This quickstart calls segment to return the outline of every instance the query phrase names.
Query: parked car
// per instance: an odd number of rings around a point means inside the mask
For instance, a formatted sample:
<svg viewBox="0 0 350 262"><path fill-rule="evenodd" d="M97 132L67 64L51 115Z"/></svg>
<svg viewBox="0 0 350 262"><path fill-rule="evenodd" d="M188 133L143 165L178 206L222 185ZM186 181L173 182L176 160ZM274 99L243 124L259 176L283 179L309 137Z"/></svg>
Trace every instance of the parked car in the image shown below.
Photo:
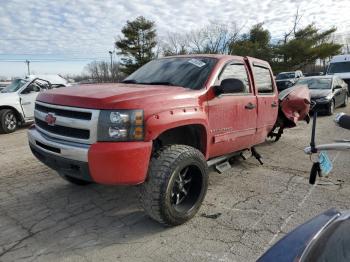
<svg viewBox="0 0 350 262"><path fill-rule="evenodd" d="M299 70L295 71L289 72L283 72L279 73L276 77L276 82L278 90L278 91L282 91L294 85L297 79L303 77L303 73Z"/></svg>
<svg viewBox="0 0 350 262"><path fill-rule="evenodd" d="M138 185L141 203L148 215L155 220L166 225L179 225L190 219L197 213L206 194L208 183L208 166L214 165L222 167L232 155L250 148L252 154L259 159L254 146L263 142L276 123L279 110L278 94L270 66L267 62L253 58L223 55L190 55L163 58L151 61L137 70L119 84L96 84L82 85L71 89L63 88L40 93L35 103L35 124L28 131L29 145L34 155L45 164L58 172L61 177L74 184L86 185L92 182L110 185ZM305 104L304 108L298 108L298 117L293 116L294 121L305 119L308 114L310 100L307 87L303 87L302 97L301 101ZM290 104L296 103L291 99Z"/></svg>
<svg viewBox="0 0 350 262"><path fill-rule="evenodd" d="M276 261L293 262L297 261L304 262L314 261L325 262L345 262L350 261L350 211L345 211L341 212L334 209L330 209L307 222L299 226L280 240L264 253L256 262L267 262Z"/></svg>
<svg viewBox="0 0 350 262"><path fill-rule="evenodd" d="M34 119L34 103L39 92L50 89L68 85L66 80L56 75L47 75L39 76L31 75L25 78L20 78L13 80L11 84L10 84L0 91L0 133L10 133L15 131L17 127L23 124L32 122Z"/></svg>
<svg viewBox="0 0 350 262"><path fill-rule="evenodd" d="M350 96L350 54L346 54L348 55L342 55L334 56L331 60L326 73L328 75L336 75L345 81L348 85L348 92Z"/></svg>
<svg viewBox="0 0 350 262"><path fill-rule="evenodd" d="M333 114L335 108L340 106L344 107L347 106L348 100L348 85L341 79L337 76L328 75L324 76L308 77L300 79L296 82L296 85L307 85L310 90L311 100L317 104L313 108L313 110L318 110L316 111L326 113L329 115Z"/></svg>

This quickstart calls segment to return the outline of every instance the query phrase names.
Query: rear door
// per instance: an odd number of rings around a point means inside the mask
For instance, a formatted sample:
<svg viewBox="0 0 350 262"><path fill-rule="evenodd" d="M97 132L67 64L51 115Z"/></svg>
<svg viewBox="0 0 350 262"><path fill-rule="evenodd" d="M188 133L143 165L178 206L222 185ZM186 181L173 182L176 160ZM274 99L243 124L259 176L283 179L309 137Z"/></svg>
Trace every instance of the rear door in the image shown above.
<svg viewBox="0 0 350 262"><path fill-rule="evenodd" d="M244 59L231 61L224 66L219 75L215 85L220 85L222 80L230 78L240 79L245 85L245 92L237 93L222 94L214 97L208 101L209 113L209 121L211 145L210 148L210 157L213 157L251 147L256 130L257 108L257 103L253 86L249 77L246 65L243 60Z"/></svg>
<svg viewBox="0 0 350 262"><path fill-rule="evenodd" d="M260 143L264 141L267 135L273 127L276 121L278 113L278 95L276 86L274 81L272 72L269 66L266 62L261 62L251 61L250 65L251 65L255 86L255 91L257 95L257 104L258 108L257 115L257 126L256 143Z"/></svg>

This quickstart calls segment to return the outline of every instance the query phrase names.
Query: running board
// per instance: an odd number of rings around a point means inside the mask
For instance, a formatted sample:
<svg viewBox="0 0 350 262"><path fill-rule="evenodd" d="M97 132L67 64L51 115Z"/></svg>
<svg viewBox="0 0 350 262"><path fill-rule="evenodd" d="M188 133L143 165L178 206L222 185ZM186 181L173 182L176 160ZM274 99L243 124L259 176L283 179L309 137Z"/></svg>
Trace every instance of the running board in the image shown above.
<svg viewBox="0 0 350 262"><path fill-rule="evenodd" d="M255 147L252 147L252 148L239 151L222 156L217 157L209 160L207 162L208 167L214 166L215 164L216 169L221 173L231 168L231 166L228 160L233 157L238 156L240 156L245 160L252 156L256 158L261 165L263 165L262 158L262 156L256 151ZM244 154L247 153L249 154Z"/></svg>
<svg viewBox="0 0 350 262"><path fill-rule="evenodd" d="M231 165L228 160L224 160L226 161L219 163L215 165L215 168L220 174L230 169L231 169L232 166Z"/></svg>
<svg viewBox="0 0 350 262"><path fill-rule="evenodd" d="M217 164L221 162L223 162L235 156L239 156L243 151L239 151L237 152L236 152L225 155L214 158L211 159L207 161L208 168L209 167L210 167Z"/></svg>

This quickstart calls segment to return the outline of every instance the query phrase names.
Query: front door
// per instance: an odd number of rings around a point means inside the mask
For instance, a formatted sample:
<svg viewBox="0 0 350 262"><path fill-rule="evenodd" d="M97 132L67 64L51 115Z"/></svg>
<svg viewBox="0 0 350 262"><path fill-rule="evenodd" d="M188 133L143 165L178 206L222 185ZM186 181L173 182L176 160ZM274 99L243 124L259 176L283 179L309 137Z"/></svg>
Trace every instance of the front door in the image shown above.
<svg viewBox="0 0 350 262"><path fill-rule="evenodd" d="M228 153L234 152L242 149L249 148L252 144L256 130L257 112L257 103L253 88L247 74L246 66L243 61L232 61L225 66L219 76L215 85L220 85L221 81L225 79L233 78L241 80L245 86L245 91L238 93L227 93L215 96L208 101L209 113L210 143L211 143L209 155L210 158Z"/></svg>
<svg viewBox="0 0 350 262"><path fill-rule="evenodd" d="M33 119L34 117L34 112L35 102L36 98L40 91L43 91L48 89L50 84L46 81L38 79L36 79L28 85L25 89L21 91L20 96L20 101L23 111L25 119Z"/></svg>

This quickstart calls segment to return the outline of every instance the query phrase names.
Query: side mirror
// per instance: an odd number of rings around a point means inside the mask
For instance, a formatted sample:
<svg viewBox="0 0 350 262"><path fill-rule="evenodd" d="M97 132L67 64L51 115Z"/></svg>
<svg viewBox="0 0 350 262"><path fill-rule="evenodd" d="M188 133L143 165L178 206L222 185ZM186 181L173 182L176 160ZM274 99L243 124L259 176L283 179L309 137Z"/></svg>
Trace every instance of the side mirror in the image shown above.
<svg viewBox="0 0 350 262"><path fill-rule="evenodd" d="M220 85L221 86L216 86L215 90L216 94L217 95L229 93L241 93L245 91L245 86L243 82L241 80L233 78L223 79L222 81Z"/></svg>
<svg viewBox="0 0 350 262"><path fill-rule="evenodd" d="M333 88L335 89L333 90L342 89L342 86L338 85L337 85Z"/></svg>

